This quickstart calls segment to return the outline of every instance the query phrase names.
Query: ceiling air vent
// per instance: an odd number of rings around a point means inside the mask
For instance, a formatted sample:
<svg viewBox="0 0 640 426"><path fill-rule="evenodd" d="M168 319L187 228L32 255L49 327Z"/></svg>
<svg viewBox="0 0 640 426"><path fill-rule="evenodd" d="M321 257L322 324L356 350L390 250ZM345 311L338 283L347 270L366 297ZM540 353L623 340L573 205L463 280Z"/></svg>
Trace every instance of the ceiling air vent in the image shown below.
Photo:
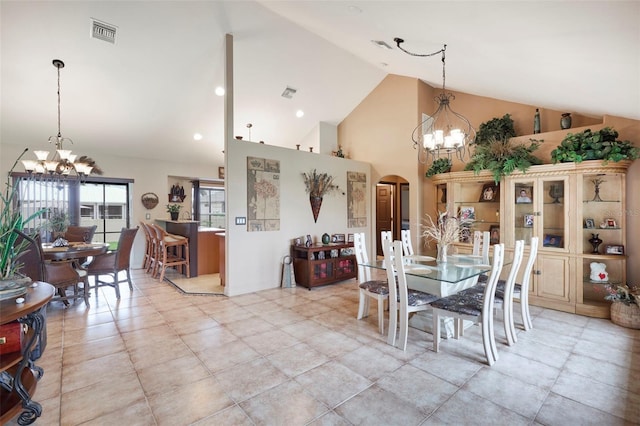
<svg viewBox="0 0 640 426"><path fill-rule="evenodd" d="M116 26L99 21L92 18L91 21L91 37L97 39L109 42L115 45L115 40L117 27Z"/></svg>
<svg viewBox="0 0 640 426"><path fill-rule="evenodd" d="M285 98L292 99L293 95L298 91L295 89L290 87L286 87L286 88L281 95L281 96Z"/></svg>

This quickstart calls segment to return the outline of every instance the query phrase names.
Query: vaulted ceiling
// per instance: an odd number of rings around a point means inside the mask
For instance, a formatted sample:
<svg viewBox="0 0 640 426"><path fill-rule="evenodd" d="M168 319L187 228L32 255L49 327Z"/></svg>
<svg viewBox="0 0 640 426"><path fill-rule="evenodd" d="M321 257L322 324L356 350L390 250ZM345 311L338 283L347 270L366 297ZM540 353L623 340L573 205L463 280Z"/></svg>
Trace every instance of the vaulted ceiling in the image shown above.
<svg viewBox="0 0 640 426"><path fill-rule="evenodd" d="M224 35L234 34L235 134L248 139L293 148L321 122L338 125L387 74L411 76L438 87L442 82L441 57L417 58L398 51L393 42L394 36L405 39L404 48L421 53L434 52L447 43L447 87L458 91L595 116L611 114L640 120L640 2L634 1L324 1L1 1L1 143L46 149L48 137L57 133L56 70L50 61L61 58L67 65L61 72L62 134L74 140L73 151L98 155L103 151L132 157L170 159L177 155L188 161L223 163L223 98L214 94L215 87L224 85ZM114 44L89 37L92 18L118 27ZM288 86L297 90L291 100L280 96ZM380 49L371 40L385 41L392 49ZM200 142L192 139L195 132L204 135ZM306 114L300 119L294 115L298 109Z"/></svg>

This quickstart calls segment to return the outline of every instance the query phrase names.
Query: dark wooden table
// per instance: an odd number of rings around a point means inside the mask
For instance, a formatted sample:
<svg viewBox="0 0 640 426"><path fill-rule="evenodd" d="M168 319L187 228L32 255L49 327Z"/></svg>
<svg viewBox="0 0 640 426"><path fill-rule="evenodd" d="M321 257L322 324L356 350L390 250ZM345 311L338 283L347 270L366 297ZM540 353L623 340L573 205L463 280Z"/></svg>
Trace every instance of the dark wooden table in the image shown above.
<svg viewBox="0 0 640 426"><path fill-rule="evenodd" d="M46 260L75 260L91 256L95 256L106 253L109 247L109 243L78 243L74 244L72 243L67 247L53 247L49 244L46 243L41 246Z"/></svg>

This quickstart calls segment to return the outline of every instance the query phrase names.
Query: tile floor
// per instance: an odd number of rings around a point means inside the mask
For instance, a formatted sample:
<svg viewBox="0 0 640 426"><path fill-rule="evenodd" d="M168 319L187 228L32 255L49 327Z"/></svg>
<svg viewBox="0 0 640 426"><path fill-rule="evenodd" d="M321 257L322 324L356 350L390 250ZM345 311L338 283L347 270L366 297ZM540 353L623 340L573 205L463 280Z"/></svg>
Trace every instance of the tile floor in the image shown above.
<svg viewBox="0 0 640 426"><path fill-rule="evenodd" d="M387 345L377 331L374 302L369 319L356 321L358 294L354 280L309 291L305 288L275 289L236 297L183 295L173 287L134 271L134 292L122 285L122 299L116 301L113 289L102 288L92 296L90 310L80 301L66 310L56 301L48 309L48 347L38 364L46 370L34 398L44 406L38 425L357 425L437 425L444 424L539 425L611 425L638 424L640 420L640 332L615 326L610 322L533 307L534 330L519 332L516 346L506 347L500 322L496 325L500 358L493 368L484 363L478 327L472 327L461 340L443 340L440 354L432 352L432 335L411 329L406 353Z"/></svg>

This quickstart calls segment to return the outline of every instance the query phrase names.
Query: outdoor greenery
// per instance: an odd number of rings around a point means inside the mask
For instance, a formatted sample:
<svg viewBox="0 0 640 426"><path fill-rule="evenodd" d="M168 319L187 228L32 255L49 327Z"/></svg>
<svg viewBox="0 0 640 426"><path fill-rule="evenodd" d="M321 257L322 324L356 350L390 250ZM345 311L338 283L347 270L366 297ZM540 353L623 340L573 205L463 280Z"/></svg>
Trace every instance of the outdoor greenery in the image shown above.
<svg viewBox="0 0 640 426"><path fill-rule="evenodd" d="M55 236L62 234L66 232L70 223L70 218L67 212L63 210L56 208L51 209L49 214L49 218L47 222L47 229L51 231Z"/></svg>
<svg viewBox="0 0 640 426"><path fill-rule="evenodd" d="M16 276L21 266L19 261L19 257L27 248L26 240L21 243L17 243L18 234L14 230L25 231L25 225L35 218L42 214L42 210L37 212L25 219L19 210L15 209L13 202L17 195L17 186L11 184L10 175L19 161L27 150L26 148L14 163L7 177L6 186L5 190L0 195L0 280L9 280Z"/></svg>
<svg viewBox="0 0 640 426"><path fill-rule="evenodd" d="M600 160L617 162L623 160L634 160L639 157L640 151L629 141L622 141L618 140L618 132L610 127L606 127L593 133L589 128L580 133L568 133L559 146L551 152L551 158L554 164L560 162L574 162L579 163L586 160Z"/></svg>
<svg viewBox="0 0 640 426"><path fill-rule="evenodd" d="M531 154L540 147L539 146L542 141L531 139L529 144L512 142L508 139L492 139L481 145L476 145L475 150L470 162L465 166L465 170L473 170L477 175L483 170L487 170L491 171L495 182L499 182L502 176L507 176L517 170L524 172L533 165L540 165L543 161Z"/></svg>
<svg viewBox="0 0 640 426"><path fill-rule="evenodd" d="M430 177L442 173L446 173L450 171L452 167L452 161L448 158L439 158L435 159L429 168L426 173L426 177Z"/></svg>

